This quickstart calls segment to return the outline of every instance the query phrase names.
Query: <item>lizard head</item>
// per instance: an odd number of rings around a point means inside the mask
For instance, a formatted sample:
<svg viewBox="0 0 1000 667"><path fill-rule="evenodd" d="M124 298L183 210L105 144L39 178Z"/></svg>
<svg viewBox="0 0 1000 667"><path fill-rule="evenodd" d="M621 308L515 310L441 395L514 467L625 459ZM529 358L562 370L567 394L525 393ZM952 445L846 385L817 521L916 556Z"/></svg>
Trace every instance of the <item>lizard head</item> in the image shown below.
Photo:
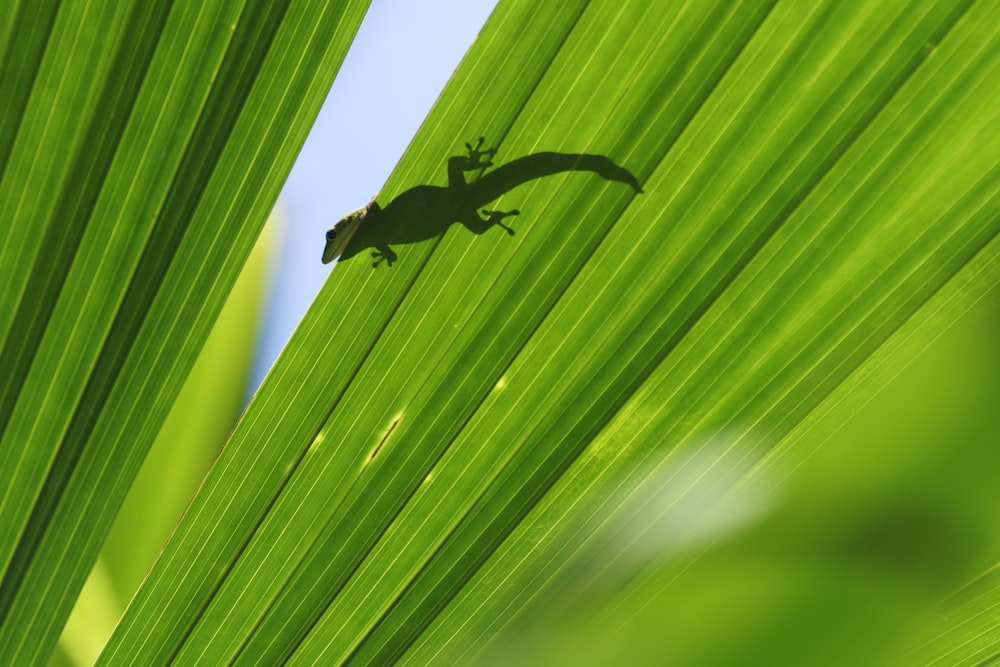
<svg viewBox="0 0 1000 667"><path fill-rule="evenodd" d="M341 256L350 240L371 208L378 206L373 201L367 205L350 213L342 218L331 228L325 233L325 245L321 261L326 264Z"/></svg>

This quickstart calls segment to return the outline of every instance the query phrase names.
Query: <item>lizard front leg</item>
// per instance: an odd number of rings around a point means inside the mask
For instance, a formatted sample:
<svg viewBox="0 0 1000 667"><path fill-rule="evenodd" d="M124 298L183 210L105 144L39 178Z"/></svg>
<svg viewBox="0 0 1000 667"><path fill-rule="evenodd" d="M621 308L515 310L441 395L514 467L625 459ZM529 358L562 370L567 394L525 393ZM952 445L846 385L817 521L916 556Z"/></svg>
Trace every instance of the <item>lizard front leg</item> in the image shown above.
<svg viewBox="0 0 1000 667"><path fill-rule="evenodd" d="M372 264L373 268L378 266L384 260L389 267L398 259L398 255L390 248L388 244L375 245L375 251L371 253L371 257L376 259Z"/></svg>

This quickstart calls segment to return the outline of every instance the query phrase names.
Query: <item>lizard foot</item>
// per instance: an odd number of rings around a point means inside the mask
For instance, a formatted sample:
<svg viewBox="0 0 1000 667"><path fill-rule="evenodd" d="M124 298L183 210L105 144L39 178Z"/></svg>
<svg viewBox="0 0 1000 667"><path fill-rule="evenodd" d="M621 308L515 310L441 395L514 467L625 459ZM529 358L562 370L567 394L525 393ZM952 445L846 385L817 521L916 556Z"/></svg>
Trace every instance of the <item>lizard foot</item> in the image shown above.
<svg viewBox="0 0 1000 667"><path fill-rule="evenodd" d="M376 260L371 264L373 268L377 267L384 260L389 267L398 259L398 255L388 247L383 248L376 248L376 250L371 253L371 257Z"/></svg>
<svg viewBox="0 0 1000 667"><path fill-rule="evenodd" d="M486 217L484 221L487 225L496 225L500 227L510 235L514 235L515 231L511 228L502 222L504 218L519 215L520 211L516 209L507 212L495 210L490 210L484 209L480 212Z"/></svg>
<svg viewBox="0 0 1000 667"><path fill-rule="evenodd" d="M492 166L492 159L496 152L497 148L492 148L481 150L481 148L485 142L485 138L481 136L475 146L467 142L465 145L467 149L470 168L484 168Z"/></svg>

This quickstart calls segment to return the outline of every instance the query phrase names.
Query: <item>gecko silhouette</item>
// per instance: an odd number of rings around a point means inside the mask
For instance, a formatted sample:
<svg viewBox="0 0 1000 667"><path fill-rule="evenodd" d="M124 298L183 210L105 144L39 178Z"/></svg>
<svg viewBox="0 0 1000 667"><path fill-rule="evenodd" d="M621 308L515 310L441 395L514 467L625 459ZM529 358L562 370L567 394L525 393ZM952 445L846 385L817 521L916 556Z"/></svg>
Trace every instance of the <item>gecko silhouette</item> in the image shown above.
<svg viewBox="0 0 1000 667"><path fill-rule="evenodd" d="M458 223L474 234L482 234L496 225L512 236L515 232L502 220L519 214L519 210L499 211L482 208L517 186L534 179L563 172L588 171L608 180L622 182L641 193L641 187L633 174L603 155L542 152L515 159L467 183L465 174L493 166L492 159L496 153L496 148L481 149L485 139L481 137L475 146L466 143L467 155L450 157L447 164L448 186L419 185L403 192L383 208L374 199L366 206L347 215L326 232L326 243L323 254L323 263L328 263L339 257L341 262L351 258L367 248L373 248L373 267L384 261L390 266L398 257L390 246L415 243L442 235L453 224Z"/></svg>

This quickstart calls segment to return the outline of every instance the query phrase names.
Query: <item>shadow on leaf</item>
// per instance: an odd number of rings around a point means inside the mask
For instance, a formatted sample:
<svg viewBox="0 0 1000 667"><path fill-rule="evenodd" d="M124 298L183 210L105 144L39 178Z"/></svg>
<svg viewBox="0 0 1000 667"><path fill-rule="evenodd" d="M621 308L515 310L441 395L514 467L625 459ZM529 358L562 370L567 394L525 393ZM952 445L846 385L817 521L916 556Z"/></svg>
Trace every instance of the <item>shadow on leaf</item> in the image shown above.
<svg viewBox="0 0 1000 667"><path fill-rule="evenodd" d="M453 224L460 224L474 234L481 234L496 226L512 235L516 232L503 221L519 214L519 210L502 211L484 208L491 202L520 185L535 179L560 173L578 171L591 172L607 180L625 183L638 192L642 191L637 179L632 173L602 155L541 152L516 159L489 172L496 149L481 149L485 139L480 138L476 145L466 144L467 154L448 158L448 186L419 185L403 192L383 208L375 200L341 219L326 234L323 262L329 263L338 257L343 262L370 248L374 267L383 262L390 266L399 258L391 246L416 243L440 236ZM467 183L465 173L478 171L482 174Z"/></svg>

